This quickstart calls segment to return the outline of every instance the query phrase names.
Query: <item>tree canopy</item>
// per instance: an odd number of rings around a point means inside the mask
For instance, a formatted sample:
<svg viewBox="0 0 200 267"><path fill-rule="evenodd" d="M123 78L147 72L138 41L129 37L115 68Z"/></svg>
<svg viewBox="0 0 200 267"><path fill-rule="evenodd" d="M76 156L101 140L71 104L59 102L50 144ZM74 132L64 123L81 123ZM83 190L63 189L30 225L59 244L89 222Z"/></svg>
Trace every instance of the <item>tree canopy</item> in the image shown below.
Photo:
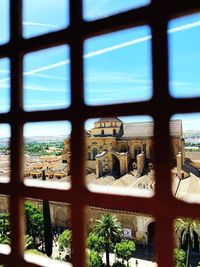
<svg viewBox="0 0 200 267"><path fill-rule="evenodd" d="M124 240L126 241L121 241L121 242L116 244L115 247L115 253L117 257L117 258L122 259L122 262L127 261L127 265L128 267L128 262L131 258L132 257L135 250L135 243L133 241L129 240Z"/></svg>
<svg viewBox="0 0 200 267"><path fill-rule="evenodd" d="M102 263L102 260L100 255L96 252L92 250L90 250L90 252L88 254L88 266L91 267L100 267Z"/></svg>
<svg viewBox="0 0 200 267"><path fill-rule="evenodd" d="M8 244L10 243L9 234L10 229L9 226L9 217L8 213L3 213L1 214L0 215L0 234L1 232L0 237L0 244Z"/></svg>
<svg viewBox="0 0 200 267"><path fill-rule="evenodd" d="M71 256L71 247L72 235L72 231L68 229L66 229L61 235L60 233L58 240L59 246L61 249L64 248L66 250L67 254Z"/></svg>
<svg viewBox="0 0 200 267"><path fill-rule="evenodd" d="M110 246L111 244L115 244L118 242L120 242L123 235L123 232L122 225L118 222L117 217L111 214L103 214L100 219L101 220L97 220L97 222L94 227L93 232L97 234L98 236L103 237L105 243L106 261L107 266L110 266L109 254L110 250Z"/></svg>
<svg viewBox="0 0 200 267"><path fill-rule="evenodd" d="M185 262L186 264L186 254L184 250L182 249L175 249L174 255L176 264L175 267L186 267Z"/></svg>
<svg viewBox="0 0 200 267"><path fill-rule="evenodd" d="M33 243L35 248L36 246L36 238L43 239L44 233L44 225L43 216L41 212L37 206L32 203L28 201L26 201L25 204L25 208L26 226L26 234L33 237Z"/></svg>
<svg viewBox="0 0 200 267"><path fill-rule="evenodd" d="M88 239L87 240L88 247L89 249L101 254L101 253L105 252L105 241L103 237L98 235L98 234L91 232L89 235Z"/></svg>
<svg viewBox="0 0 200 267"><path fill-rule="evenodd" d="M25 248L27 244L28 245L30 246L30 240L33 244L33 247L36 248L36 238L41 239L43 238L44 229L43 222L43 216L40 210L32 203L26 200L25 205L25 217L26 227ZM9 214L7 213L4 213L0 214L0 234L1 232L0 239L0 243L3 244L9 244L10 242L9 234L10 230L9 223Z"/></svg>
<svg viewBox="0 0 200 267"><path fill-rule="evenodd" d="M180 234L181 236L181 238L182 244L186 244L187 246L186 262L186 266L190 265L189 264L189 256L191 248L194 248L195 234L196 233L199 237L200 235L200 222L197 220L196 220L189 218L178 218L175 222L174 229L175 227L175 232Z"/></svg>

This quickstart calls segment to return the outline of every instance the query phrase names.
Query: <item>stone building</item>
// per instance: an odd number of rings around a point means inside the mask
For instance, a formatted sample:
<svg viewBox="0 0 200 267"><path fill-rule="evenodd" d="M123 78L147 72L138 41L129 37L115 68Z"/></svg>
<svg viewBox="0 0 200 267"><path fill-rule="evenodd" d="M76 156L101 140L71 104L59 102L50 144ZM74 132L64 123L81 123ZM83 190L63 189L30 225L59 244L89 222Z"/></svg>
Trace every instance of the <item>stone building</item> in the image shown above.
<svg viewBox="0 0 200 267"><path fill-rule="evenodd" d="M87 169L95 172L97 177L103 176L109 173L118 178L127 173L134 168L136 168L139 176L153 167L153 161L154 157L153 152L153 122L137 122L125 123L118 118L115 117L111 118L102 118L94 123L94 128L85 132L87 157ZM173 162L176 162L176 157L180 152L183 158L184 156L184 146L182 126L181 120L170 121L171 141L172 145L172 156ZM63 161L68 163L68 167L70 164L70 137L65 140L65 145L63 153Z"/></svg>
<svg viewBox="0 0 200 267"><path fill-rule="evenodd" d="M93 128L89 131L85 131L87 157L86 161L88 172L95 172L97 177L101 177L109 173L116 178L120 177L135 169L137 173L136 179L153 168L154 159L153 146L153 122L137 122L125 123L118 118L102 118L95 122ZM88 207L88 216L87 227L89 232L97 220L105 213L111 213L115 215L122 224L124 231L124 237L133 239L139 244L144 246L153 244L154 240L155 219L151 215L115 210L106 210L100 207ZM181 174L182 165L184 157L184 141L183 137L182 124L181 120L175 120L170 122L171 139L172 147L172 162L177 168ZM71 227L70 205L59 203L51 202L51 217L53 225L62 229ZM63 163L67 163L67 172L70 173L70 162L71 158L70 143L70 137L64 140L64 148L62 156ZM1 210L5 209L6 204L2 202L3 197L0 201L2 204ZM39 208L42 209L41 201L35 201ZM180 240L181 232L177 237L177 245ZM114 181L119 181L121 178Z"/></svg>

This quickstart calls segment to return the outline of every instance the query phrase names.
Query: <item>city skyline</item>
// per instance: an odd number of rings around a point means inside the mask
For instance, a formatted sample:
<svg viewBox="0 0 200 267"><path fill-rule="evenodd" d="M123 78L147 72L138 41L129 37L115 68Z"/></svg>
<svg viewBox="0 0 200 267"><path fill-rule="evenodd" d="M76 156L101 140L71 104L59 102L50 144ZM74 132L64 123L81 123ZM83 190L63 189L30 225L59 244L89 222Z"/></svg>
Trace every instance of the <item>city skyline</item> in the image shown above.
<svg viewBox="0 0 200 267"><path fill-rule="evenodd" d="M24 125L24 137L50 136L66 136L70 135L71 131L71 125L69 121L56 121L48 122L44 121L46 122L40 122L28 123ZM189 131L200 131L200 113L196 113L194 114L177 115L172 117L172 120L176 120L178 119L182 120L183 133ZM149 116L130 116L128 117L119 117L122 121L126 123L135 122L143 122L152 121L152 118ZM5 138L10 137L10 128L8 124L0 124L0 138ZM94 119L90 119L85 122L85 130L89 130L94 127L94 122L98 120L100 118L96 118Z"/></svg>

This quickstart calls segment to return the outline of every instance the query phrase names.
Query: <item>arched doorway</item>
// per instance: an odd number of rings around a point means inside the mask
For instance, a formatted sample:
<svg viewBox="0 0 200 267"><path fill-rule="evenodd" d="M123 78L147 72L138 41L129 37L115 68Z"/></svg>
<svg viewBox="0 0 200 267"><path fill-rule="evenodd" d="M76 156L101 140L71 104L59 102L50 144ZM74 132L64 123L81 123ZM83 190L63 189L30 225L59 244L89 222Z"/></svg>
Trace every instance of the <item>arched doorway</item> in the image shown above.
<svg viewBox="0 0 200 267"><path fill-rule="evenodd" d="M134 149L134 154L136 159L137 155L141 154L142 150L143 149L139 146L136 146Z"/></svg>
<svg viewBox="0 0 200 267"><path fill-rule="evenodd" d="M115 178L119 178L121 176L120 173L120 163L118 158L113 154L112 155L112 174Z"/></svg>
<svg viewBox="0 0 200 267"><path fill-rule="evenodd" d="M151 222L148 226L147 228L147 232L148 244L149 246L153 247L155 243L155 222Z"/></svg>
<svg viewBox="0 0 200 267"><path fill-rule="evenodd" d="M98 154L98 151L96 147L94 147L93 150L93 159L95 159L97 154Z"/></svg>
<svg viewBox="0 0 200 267"><path fill-rule="evenodd" d="M57 225L57 227L66 228L67 226L67 218L68 220L66 212L63 208L57 208L55 216L55 225Z"/></svg>

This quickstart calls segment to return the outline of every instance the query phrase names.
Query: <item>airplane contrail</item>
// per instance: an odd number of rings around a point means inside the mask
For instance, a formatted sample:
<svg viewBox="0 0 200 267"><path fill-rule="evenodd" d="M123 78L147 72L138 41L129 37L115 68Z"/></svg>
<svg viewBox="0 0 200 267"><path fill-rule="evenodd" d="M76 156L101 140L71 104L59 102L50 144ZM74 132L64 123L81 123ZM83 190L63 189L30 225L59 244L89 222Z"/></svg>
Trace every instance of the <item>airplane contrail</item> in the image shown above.
<svg viewBox="0 0 200 267"><path fill-rule="evenodd" d="M84 54L83 57L86 58L90 58L108 53L119 49L123 48L140 43L145 42L151 39L153 37L150 35L149 35L139 38L126 42L108 47ZM60 61L56 63L52 64L42 67L31 70L23 73L24 76L32 75L46 70L52 69L69 64L70 62L70 60L63 60L65 61ZM168 30L169 35L170 34L182 31L191 29L200 26L200 20L195 22L194 22L175 27L171 29ZM0 80L0 83L4 82L9 80L11 78L5 78Z"/></svg>
<svg viewBox="0 0 200 267"><path fill-rule="evenodd" d="M60 61L56 63L39 68L35 69L34 69L30 71L24 72L23 75L28 76L26 75L31 75L36 73L50 69L56 68L61 66L66 65L70 63L70 60L63 60L65 61Z"/></svg>
<svg viewBox="0 0 200 267"><path fill-rule="evenodd" d="M57 25L53 24L40 23L34 22L25 21L21 23L26 26L34 26L45 27L57 29L59 28Z"/></svg>
<svg viewBox="0 0 200 267"><path fill-rule="evenodd" d="M116 50L139 43L144 42L151 39L151 35L149 35L139 38L126 42L120 44L114 45L113 46L102 49L88 53L83 56L85 58L89 58L100 55Z"/></svg>
<svg viewBox="0 0 200 267"><path fill-rule="evenodd" d="M168 30L168 33L172 33L186 30L193 28L198 27L200 26L200 21L196 21L196 22L186 24L176 27L173 28Z"/></svg>

